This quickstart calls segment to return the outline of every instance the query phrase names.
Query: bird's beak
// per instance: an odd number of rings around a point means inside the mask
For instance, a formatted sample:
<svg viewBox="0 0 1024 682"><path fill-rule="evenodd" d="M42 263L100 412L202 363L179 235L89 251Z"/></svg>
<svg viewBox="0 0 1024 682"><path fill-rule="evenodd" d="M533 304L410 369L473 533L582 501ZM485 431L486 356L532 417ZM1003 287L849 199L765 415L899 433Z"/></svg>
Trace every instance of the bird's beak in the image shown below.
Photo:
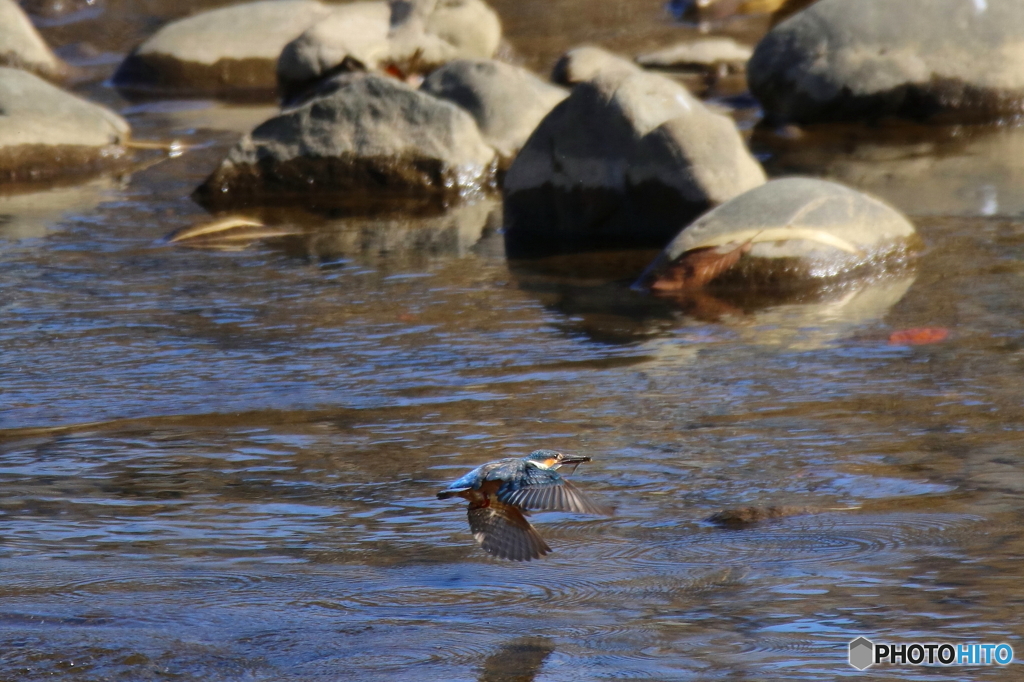
<svg viewBox="0 0 1024 682"><path fill-rule="evenodd" d="M563 465L572 464L578 465L582 463L592 461L590 456L562 454L559 463Z"/></svg>

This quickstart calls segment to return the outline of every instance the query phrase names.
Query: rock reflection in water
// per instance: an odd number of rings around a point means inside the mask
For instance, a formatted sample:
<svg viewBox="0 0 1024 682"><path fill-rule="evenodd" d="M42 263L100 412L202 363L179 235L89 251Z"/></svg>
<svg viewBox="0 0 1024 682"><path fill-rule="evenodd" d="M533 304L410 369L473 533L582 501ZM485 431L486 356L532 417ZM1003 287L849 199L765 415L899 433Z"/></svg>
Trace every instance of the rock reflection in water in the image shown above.
<svg viewBox="0 0 1024 682"><path fill-rule="evenodd" d="M111 195L113 191L122 184L119 180L109 177L103 177L84 184L46 189L22 193L0 194L0 239L16 240L44 237L68 215L90 212Z"/></svg>
<svg viewBox="0 0 1024 682"><path fill-rule="evenodd" d="M694 323L722 323L749 343L805 348L819 347L849 334L852 329L879 320L908 292L917 275L913 268L866 278L807 284L799 288L777 289L744 288L735 283L674 295L650 295L629 287L651 252L643 251L566 256L532 261L510 261L510 270L521 289L567 318L559 326L570 333L582 333L596 341L614 344L629 344L673 335L673 330Z"/></svg>
<svg viewBox="0 0 1024 682"><path fill-rule="evenodd" d="M512 641L502 646L499 650L487 657L484 662L478 678L478 682L533 682L548 657L555 649L554 643L546 637L523 637Z"/></svg>
<svg viewBox="0 0 1024 682"><path fill-rule="evenodd" d="M261 242L292 257L302 258L319 263L329 263L352 257L399 253L415 258L444 255L464 257L486 236L495 234L500 226L500 206L495 199L482 198L476 201L460 204L440 214L423 216L395 215L340 218L291 210L225 214L214 220L180 229L168 235L168 241L180 246L225 251L241 250Z"/></svg>
<svg viewBox="0 0 1024 682"><path fill-rule="evenodd" d="M1024 213L1024 127L960 126L949 128L906 125L877 128L840 125L807 126L792 139L764 131L758 131L752 143L754 150L772 155L764 164L771 175L811 174L843 183L886 200L909 215L1014 216Z"/></svg>

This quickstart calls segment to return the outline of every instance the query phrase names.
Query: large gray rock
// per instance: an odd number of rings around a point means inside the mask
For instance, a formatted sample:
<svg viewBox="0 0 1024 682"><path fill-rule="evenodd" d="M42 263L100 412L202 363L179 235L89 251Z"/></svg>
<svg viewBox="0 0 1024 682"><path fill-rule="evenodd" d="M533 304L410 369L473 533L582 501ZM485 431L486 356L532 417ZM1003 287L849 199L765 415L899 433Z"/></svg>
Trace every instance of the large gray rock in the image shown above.
<svg viewBox="0 0 1024 682"><path fill-rule="evenodd" d="M208 11L167 24L130 54L114 74L114 82L120 89L172 95L203 94L272 98L276 91L276 62L283 48L312 24L330 13L329 7L315 0L262 0Z"/></svg>
<svg viewBox="0 0 1024 682"><path fill-rule="evenodd" d="M758 45L748 65L749 86L774 121L812 122L816 121L874 119L890 116L957 121L995 120L1008 115L1018 115L1024 106L1024 70L1018 65L1024 53L1024 3L1013 0L821 0L775 27Z"/></svg>
<svg viewBox="0 0 1024 682"><path fill-rule="evenodd" d="M456 60L434 71L422 84L421 89L437 97L453 102L469 112L474 117L486 142L508 160L517 153L543 118L560 102L568 96L568 91L543 81L532 73L519 67L491 60Z"/></svg>
<svg viewBox="0 0 1024 682"><path fill-rule="evenodd" d="M684 224L706 210L765 182L765 173L746 148L731 118L712 112L682 86L667 78L633 69L602 74L580 85L541 122L510 168L504 180L506 245L512 256L621 247L664 247Z"/></svg>
<svg viewBox="0 0 1024 682"><path fill-rule="evenodd" d="M471 116L457 106L418 91L394 79L379 75L340 75L325 83L313 97L262 124L241 140L198 191L199 199L212 204L266 203L283 199L361 207L399 198L447 200L489 181L496 152L484 143Z"/></svg>
<svg viewBox="0 0 1024 682"><path fill-rule="evenodd" d="M733 271L734 276L773 282L782 277L813 278L833 278L868 268L905 263L909 254L920 246L913 226L902 214L879 200L838 184L815 179L794 177L775 180L749 191L712 210L681 231L649 268L640 281L646 286L672 275L672 267L686 254L699 250L717 248L724 253L743 246L743 260Z"/></svg>
<svg viewBox="0 0 1024 682"><path fill-rule="evenodd" d="M362 2L340 7L304 32L283 49L277 67L277 77L285 96L293 96L317 81L339 71L396 69L404 74L422 74L455 59L489 59L496 53L501 39L501 25L497 14L483 0L392 0L388 2Z"/></svg>
<svg viewBox="0 0 1024 682"><path fill-rule="evenodd" d="M585 45L571 49L559 58L552 71L552 81L565 86L571 86L594 79L599 75L613 76L639 72L641 69L629 60L598 47Z"/></svg>
<svg viewBox="0 0 1024 682"><path fill-rule="evenodd" d="M131 133L127 122L112 111L70 94L25 71L0 66L0 182L20 182L47 179L105 169L116 165L125 155L124 144Z"/></svg>
<svg viewBox="0 0 1024 682"><path fill-rule="evenodd" d="M24 12L14 0L0 0L0 66L7 66L28 70L50 79L58 79L67 75L67 67L51 50L36 30Z"/></svg>

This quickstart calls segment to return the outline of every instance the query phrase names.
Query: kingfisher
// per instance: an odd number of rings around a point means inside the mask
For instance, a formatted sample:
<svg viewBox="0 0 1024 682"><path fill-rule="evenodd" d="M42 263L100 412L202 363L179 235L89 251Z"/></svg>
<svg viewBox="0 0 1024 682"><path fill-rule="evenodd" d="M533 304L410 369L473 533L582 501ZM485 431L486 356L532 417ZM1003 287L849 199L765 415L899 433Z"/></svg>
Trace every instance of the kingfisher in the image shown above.
<svg viewBox="0 0 1024 682"><path fill-rule="evenodd" d="M564 465L573 465L573 472L581 463L592 461L589 456L570 455L551 450L537 450L522 458L505 458L487 463L469 472L437 494L438 499L461 497L468 501L468 516L471 532L484 550L497 557L517 561L530 561L546 554L552 550L525 517L532 511L561 511L610 516L611 510L592 501L556 471Z"/></svg>

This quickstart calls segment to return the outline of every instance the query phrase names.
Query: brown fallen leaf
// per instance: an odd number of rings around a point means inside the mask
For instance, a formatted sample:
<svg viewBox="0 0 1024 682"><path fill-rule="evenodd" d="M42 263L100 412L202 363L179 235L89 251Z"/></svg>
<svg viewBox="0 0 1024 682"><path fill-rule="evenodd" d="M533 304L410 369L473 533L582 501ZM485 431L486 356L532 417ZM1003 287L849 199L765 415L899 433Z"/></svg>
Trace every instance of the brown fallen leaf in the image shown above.
<svg viewBox="0 0 1024 682"><path fill-rule="evenodd" d="M753 238L739 244L733 242L717 247L700 248L689 251L668 266L650 285L651 290L657 292L670 292L691 291L701 289L736 265L742 256L750 251L753 243Z"/></svg>

